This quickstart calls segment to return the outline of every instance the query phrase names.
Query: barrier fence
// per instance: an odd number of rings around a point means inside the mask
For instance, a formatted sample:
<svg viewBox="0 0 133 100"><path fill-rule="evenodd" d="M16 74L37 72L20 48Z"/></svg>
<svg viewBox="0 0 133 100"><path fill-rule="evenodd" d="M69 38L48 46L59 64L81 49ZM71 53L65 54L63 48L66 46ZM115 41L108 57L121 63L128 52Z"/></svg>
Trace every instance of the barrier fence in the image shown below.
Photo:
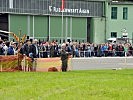
<svg viewBox="0 0 133 100"><path fill-rule="evenodd" d="M87 58L69 58L68 63L68 70L87 70L104 69L110 69L117 68L115 69L128 68L133 68L133 57L91 57ZM0 56L0 71L17 71L15 70L24 71L49 71L47 70L51 67L55 67L59 70L57 71L61 71L61 62L60 57L50 58L37 58L35 62L32 63L30 60L22 56L19 56L19 62L21 65L22 66L18 66L18 56ZM32 70L30 69L32 66Z"/></svg>
<svg viewBox="0 0 133 100"><path fill-rule="evenodd" d="M125 57L129 56L133 56L133 50L123 51L109 50L105 51L74 51L70 52L73 56L74 57L114 57L119 56L124 57L125 55ZM51 57L50 51L39 51L39 56L37 57L42 58L47 58ZM53 53L57 53L54 55L51 55L56 57L60 56L60 52L59 51L57 51Z"/></svg>
<svg viewBox="0 0 133 100"><path fill-rule="evenodd" d="M22 63L24 58L26 58L22 55L11 55L9 56L0 56L0 69L1 73L3 71L23 71L23 67L24 68L21 63ZM28 64L29 67L31 65L32 66L30 59L25 59L25 62L29 63Z"/></svg>
<svg viewBox="0 0 133 100"><path fill-rule="evenodd" d="M53 58L38 58L37 61L37 71L41 72L40 71L42 72L43 71L48 71L48 69L54 67L58 69L58 71L61 71L61 61L60 57L55 57ZM71 58L69 58L68 61L68 70L72 70L71 65Z"/></svg>
<svg viewBox="0 0 133 100"><path fill-rule="evenodd" d="M21 66L20 65L23 58L23 56L21 55L11 55L9 56L0 56L0 65L1 69L0 67L2 73L2 71L8 71L21 70ZM18 60L18 58L19 58L19 59Z"/></svg>
<svg viewBox="0 0 133 100"><path fill-rule="evenodd" d="M58 69L58 71L61 71L61 61L60 57L48 58L38 58L34 59L33 63L30 58L20 55L19 57L19 61L18 58L18 56L16 55L12 55L14 56L0 56L0 70L1 72L6 71L25 71L23 72L30 71L48 71L49 68L54 67ZM68 61L68 70L71 70L71 58L69 58ZM19 62L19 66L18 64Z"/></svg>
<svg viewBox="0 0 133 100"><path fill-rule="evenodd" d="M89 70L104 69L116 69L129 68L133 68L133 57L91 57L89 58L72 58L71 64L72 68L72 70Z"/></svg>

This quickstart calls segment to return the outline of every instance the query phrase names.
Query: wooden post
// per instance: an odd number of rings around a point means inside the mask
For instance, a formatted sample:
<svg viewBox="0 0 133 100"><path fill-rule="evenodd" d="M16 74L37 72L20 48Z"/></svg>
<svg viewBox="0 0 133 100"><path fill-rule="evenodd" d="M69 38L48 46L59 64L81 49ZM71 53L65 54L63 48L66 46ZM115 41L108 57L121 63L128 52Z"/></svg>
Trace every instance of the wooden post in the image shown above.
<svg viewBox="0 0 133 100"><path fill-rule="evenodd" d="M2 73L2 64L0 65L1 67L1 69L0 67Z"/></svg>

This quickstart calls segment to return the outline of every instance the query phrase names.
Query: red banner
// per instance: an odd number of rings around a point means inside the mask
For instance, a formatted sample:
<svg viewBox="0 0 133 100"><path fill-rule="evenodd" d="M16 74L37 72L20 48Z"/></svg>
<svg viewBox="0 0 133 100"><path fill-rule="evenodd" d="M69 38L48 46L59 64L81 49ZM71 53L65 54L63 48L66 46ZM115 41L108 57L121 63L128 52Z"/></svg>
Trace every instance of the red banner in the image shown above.
<svg viewBox="0 0 133 100"><path fill-rule="evenodd" d="M21 55L17 56L19 55L11 55L9 56L0 56L0 62L1 70L4 71L12 71L21 70L22 69L21 66L21 62L23 58L23 56Z"/></svg>

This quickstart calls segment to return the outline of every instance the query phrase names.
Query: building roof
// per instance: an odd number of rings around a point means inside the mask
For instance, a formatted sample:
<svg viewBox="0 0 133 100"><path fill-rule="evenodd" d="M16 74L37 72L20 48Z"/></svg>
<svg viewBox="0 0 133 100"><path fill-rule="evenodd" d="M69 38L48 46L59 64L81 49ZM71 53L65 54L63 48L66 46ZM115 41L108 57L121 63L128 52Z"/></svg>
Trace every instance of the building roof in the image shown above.
<svg viewBox="0 0 133 100"><path fill-rule="evenodd" d="M115 0L117 1L111 1L110 4L113 5L133 5L133 2L131 1L119 1Z"/></svg>
<svg viewBox="0 0 133 100"><path fill-rule="evenodd" d="M109 0L80 0L81 1L111 1ZM73 0L75 1L77 1L75 0ZM78 2L79 0L77 0Z"/></svg>

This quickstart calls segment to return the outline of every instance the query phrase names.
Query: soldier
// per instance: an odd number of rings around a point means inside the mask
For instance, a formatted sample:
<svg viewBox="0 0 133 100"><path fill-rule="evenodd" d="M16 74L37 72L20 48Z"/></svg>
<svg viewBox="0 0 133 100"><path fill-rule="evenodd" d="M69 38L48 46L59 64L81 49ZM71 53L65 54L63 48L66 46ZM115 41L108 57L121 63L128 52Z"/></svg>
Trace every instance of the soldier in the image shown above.
<svg viewBox="0 0 133 100"><path fill-rule="evenodd" d="M68 63L68 52L65 51L66 47L66 44L62 44L61 56L62 66L61 68L62 72L66 72L67 71Z"/></svg>

